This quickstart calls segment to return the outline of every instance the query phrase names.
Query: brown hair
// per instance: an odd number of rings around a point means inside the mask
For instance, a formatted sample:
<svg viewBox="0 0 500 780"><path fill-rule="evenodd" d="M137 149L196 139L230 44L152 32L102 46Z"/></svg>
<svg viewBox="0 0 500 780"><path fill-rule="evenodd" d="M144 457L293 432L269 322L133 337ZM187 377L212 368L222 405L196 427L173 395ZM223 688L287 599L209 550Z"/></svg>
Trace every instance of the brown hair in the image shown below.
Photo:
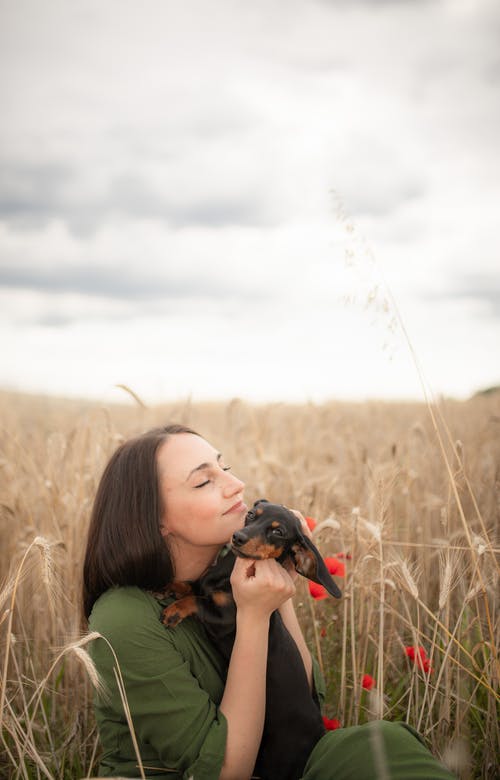
<svg viewBox="0 0 500 780"><path fill-rule="evenodd" d="M166 542L160 531L160 523L165 509L160 491L156 456L159 448L170 435L182 433L198 434L186 426L175 424L153 429L122 444L111 457L101 477L94 501L89 528L83 570L83 613L87 621L94 603L109 587L134 585L144 589L160 590L174 578L173 564Z"/></svg>

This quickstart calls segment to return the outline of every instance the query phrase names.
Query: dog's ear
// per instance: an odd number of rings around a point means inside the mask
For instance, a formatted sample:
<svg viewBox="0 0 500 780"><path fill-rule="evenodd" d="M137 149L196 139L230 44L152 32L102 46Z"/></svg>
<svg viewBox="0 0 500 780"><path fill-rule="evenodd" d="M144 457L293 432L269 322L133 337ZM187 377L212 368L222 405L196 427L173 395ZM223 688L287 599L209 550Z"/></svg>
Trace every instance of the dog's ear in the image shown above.
<svg viewBox="0 0 500 780"><path fill-rule="evenodd" d="M332 578L319 551L309 538L302 534L299 541L293 544L291 553L295 568L298 573L324 587L333 597L340 598L342 594L340 590Z"/></svg>

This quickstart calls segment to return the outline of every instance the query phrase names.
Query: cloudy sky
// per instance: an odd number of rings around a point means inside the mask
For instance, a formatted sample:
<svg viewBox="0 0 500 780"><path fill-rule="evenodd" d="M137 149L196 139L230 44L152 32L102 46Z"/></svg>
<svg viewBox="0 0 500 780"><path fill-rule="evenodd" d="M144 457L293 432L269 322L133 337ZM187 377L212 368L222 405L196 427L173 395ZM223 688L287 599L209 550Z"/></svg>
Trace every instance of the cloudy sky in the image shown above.
<svg viewBox="0 0 500 780"><path fill-rule="evenodd" d="M1 387L123 401L122 382L149 402L191 396L195 399L241 397L256 401L423 397L413 352L432 393L462 397L500 381L500 11L497 0L134 0L0 0L0 289Z"/></svg>

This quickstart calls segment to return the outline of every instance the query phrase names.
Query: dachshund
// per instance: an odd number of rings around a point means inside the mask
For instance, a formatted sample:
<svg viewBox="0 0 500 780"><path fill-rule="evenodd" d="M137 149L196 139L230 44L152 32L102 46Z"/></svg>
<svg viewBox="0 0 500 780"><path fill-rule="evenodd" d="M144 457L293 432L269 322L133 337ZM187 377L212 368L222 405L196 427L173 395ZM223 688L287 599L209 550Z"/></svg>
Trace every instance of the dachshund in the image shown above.
<svg viewBox="0 0 500 780"><path fill-rule="evenodd" d="M188 616L195 616L202 624L211 641L215 644L228 665L235 637L236 608L229 581L236 555L251 559L274 559L283 564L289 559L298 573L324 586L332 596L339 598L342 594L331 576L317 548L303 532L298 518L288 508L260 499L247 514L244 527L233 534L231 546L201 578L193 582L173 582L161 596L172 595L177 600L163 610L161 621L172 629ZM266 710L263 734L253 776L265 780L297 780L301 777L310 752L325 732L316 691L311 692L301 655L295 642L284 625L279 612L275 611L271 614L266 677Z"/></svg>

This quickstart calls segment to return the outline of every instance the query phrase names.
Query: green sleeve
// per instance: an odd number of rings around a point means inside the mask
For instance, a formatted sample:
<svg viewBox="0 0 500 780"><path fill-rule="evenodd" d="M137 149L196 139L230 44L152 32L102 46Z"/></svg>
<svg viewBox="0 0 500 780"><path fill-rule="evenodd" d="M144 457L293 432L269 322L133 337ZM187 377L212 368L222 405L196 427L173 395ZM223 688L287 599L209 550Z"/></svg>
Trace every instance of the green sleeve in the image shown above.
<svg viewBox="0 0 500 780"><path fill-rule="evenodd" d="M227 723L209 691L217 691L216 672L203 656L203 647L198 643L192 656L177 649L178 635L163 626L159 619L159 608L154 600L137 588L119 588L104 594L95 605L89 627L106 637L117 656L142 760L145 765L156 763L159 767L175 772L170 776L186 778L193 776L200 780L213 780L219 776L225 753ZM95 705L103 749L102 763L111 774L125 769L130 772L137 763L124 718L124 712L113 670L115 661L107 643L102 639L95 639L91 655L110 693L108 700L101 697Z"/></svg>
<svg viewBox="0 0 500 780"><path fill-rule="evenodd" d="M395 780L454 780L455 776L444 765L439 762L427 748L418 733L406 723L375 720L360 725L341 728L327 732L319 741L311 752L301 780L377 780L383 777Z"/></svg>

